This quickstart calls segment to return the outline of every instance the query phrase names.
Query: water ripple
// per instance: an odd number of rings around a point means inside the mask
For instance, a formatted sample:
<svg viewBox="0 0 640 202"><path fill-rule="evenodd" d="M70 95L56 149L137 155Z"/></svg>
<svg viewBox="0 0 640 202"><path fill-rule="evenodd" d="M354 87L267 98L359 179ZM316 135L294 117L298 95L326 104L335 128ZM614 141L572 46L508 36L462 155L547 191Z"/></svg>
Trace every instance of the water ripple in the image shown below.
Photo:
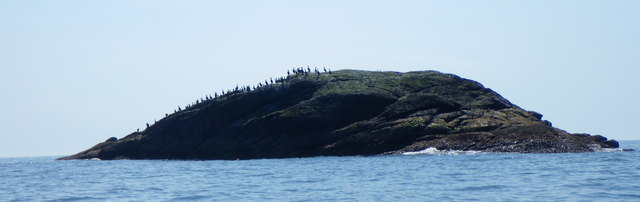
<svg viewBox="0 0 640 202"><path fill-rule="evenodd" d="M469 155L454 154L377 156L371 157L330 157L226 161L52 161L56 157L0 159L0 201L101 201L105 200L160 201L258 201L268 200L289 201L422 201L426 200L443 201L477 200L486 201L537 201L560 200L580 201L585 200L640 201L640 151L640 141L630 142L622 141L623 147L635 149L635 152L612 152L553 154L486 153Z"/></svg>

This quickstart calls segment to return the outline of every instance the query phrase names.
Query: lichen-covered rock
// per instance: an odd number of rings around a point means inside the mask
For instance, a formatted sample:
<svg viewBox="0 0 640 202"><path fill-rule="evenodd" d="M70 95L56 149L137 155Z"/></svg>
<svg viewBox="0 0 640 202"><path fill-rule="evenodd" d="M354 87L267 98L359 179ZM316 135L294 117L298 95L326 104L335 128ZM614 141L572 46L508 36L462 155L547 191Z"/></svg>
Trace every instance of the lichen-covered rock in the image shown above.
<svg viewBox="0 0 640 202"><path fill-rule="evenodd" d="M136 132L120 139L112 138L85 151L60 159L243 159L301 157L328 155L370 155L417 151L431 147L439 149L488 151L495 152L530 152L539 153L562 152L587 152L605 148L618 148L616 140L608 140L604 137L585 134L572 134L553 127L536 112L523 110L479 83L450 74L445 74L434 71L399 73L343 70L330 73L299 73L260 88L248 90L235 90L217 98L207 99L185 109L169 115L141 132Z"/></svg>

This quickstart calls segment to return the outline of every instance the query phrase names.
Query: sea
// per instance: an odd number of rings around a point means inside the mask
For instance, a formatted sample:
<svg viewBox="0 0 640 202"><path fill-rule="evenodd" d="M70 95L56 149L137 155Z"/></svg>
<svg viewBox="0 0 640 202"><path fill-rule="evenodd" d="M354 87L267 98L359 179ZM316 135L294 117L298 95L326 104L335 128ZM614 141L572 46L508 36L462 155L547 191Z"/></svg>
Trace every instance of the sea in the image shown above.
<svg viewBox="0 0 640 202"><path fill-rule="evenodd" d="M457 151L441 151L433 149L402 155L294 158L280 159L188 161L174 160L120 160L110 161L88 160L54 161L58 157L0 158L0 201L640 201L640 141L621 141L621 147L636 151L624 151L617 149L588 153L537 154L468 152Z"/></svg>

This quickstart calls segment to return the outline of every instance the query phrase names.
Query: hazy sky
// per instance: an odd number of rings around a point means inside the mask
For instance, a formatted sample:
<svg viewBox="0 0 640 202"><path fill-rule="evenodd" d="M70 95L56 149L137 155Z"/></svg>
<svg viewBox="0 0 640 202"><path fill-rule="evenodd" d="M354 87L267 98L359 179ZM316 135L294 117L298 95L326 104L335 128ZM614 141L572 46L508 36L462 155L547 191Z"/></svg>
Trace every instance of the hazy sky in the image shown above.
<svg viewBox="0 0 640 202"><path fill-rule="evenodd" d="M600 134L620 140L640 139L637 127L640 123L640 78L640 1L533 0L529 1L326 1L114 1L88 1L82 0L38 1L0 0L0 157L72 154L88 148L113 136L120 138L173 110L207 94L245 84L254 84L267 78L284 75L293 66L327 66L334 70L351 69L398 71L436 70L455 74L478 81L525 109L540 112L556 126L567 131Z"/></svg>

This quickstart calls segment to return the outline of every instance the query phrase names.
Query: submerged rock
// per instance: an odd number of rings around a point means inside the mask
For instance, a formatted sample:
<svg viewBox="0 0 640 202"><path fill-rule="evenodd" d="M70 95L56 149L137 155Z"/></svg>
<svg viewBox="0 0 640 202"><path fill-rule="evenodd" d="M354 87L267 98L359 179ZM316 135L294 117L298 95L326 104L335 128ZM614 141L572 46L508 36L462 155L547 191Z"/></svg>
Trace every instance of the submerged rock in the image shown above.
<svg viewBox="0 0 640 202"><path fill-rule="evenodd" d="M589 152L604 148L617 148L619 143L601 136L593 136L586 134L572 134L553 127L536 112L523 110L479 83L450 74L431 71L400 73L343 70L330 73L298 73L255 89L237 89L218 97L199 101L187 108L168 115L143 131L133 133L121 139L112 138L78 154L59 158L63 160L74 159L241 159L355 155L370 155L419 151L431 147L443 150L550 153L561 152Z"/></svg>

